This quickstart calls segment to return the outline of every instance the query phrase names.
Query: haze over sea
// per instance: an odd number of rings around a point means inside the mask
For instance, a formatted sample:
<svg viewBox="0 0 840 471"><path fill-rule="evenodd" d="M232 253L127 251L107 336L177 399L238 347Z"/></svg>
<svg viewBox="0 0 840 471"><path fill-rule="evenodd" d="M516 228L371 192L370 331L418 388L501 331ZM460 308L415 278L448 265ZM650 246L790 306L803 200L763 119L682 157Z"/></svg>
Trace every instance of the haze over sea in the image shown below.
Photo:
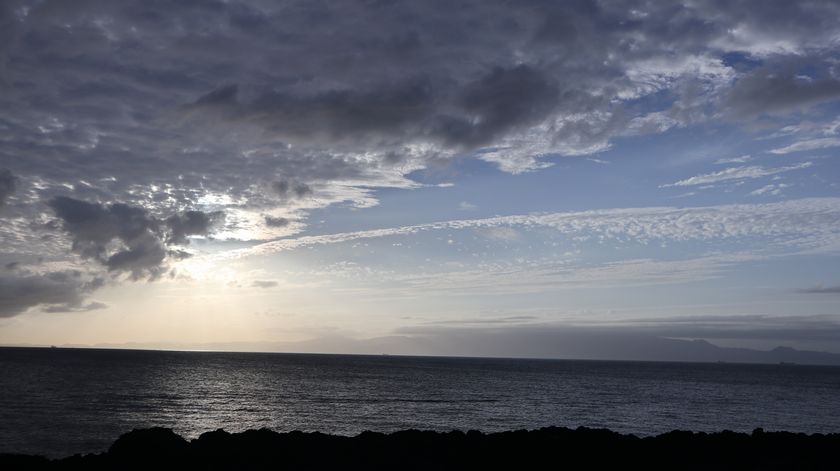
<svg viewBox="0 0 840 471"><path fill-rule="evenodd" d="M219 428L234 431L265 427L278 431L300 430L353 435L368 429L381 432L409 429L498 431L548 426L599 427L647 436L677 429L700 431L749 431L757 427L811 433L840 431L840 368L827 366L584 361L340 355L186 352L66 349L1 348L0 361L0 451L58 456L105 450L119 435L137 427L166 426L189 438Z"/></svg>

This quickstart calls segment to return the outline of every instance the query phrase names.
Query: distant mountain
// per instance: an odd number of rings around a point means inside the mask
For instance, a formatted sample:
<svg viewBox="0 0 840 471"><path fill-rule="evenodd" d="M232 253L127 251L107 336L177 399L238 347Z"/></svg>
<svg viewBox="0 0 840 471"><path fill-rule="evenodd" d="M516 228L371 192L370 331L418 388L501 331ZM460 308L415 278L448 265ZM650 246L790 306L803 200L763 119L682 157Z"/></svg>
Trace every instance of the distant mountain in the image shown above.
<svg viewBox="0 0 840 471"><path fill-rule="evenodd" d="M182 344L164 343L93 344L94 348L115 348L185 350L369 354L533 358L654 361L711 362L830 365L840 365L840 354L816 351L809 351L780 346L768 351L744 348L719 347L705 340L688 340L659 337L654 335L592 329L485 329L441 330L419 334L386 336L367 339L352 339L344 337L327 337L297 342L226 342Z"/></svg>
<svg viewBox="0 0 840 471"><path fill-rule="evenodd" d="M744 348L720 347L705 340L681 340L656 338L646 350L637 352L641 359L656 359L663 358L676 361L705 362L762 363L787 363L821 365L840 365L840 354L824 352L800 350L789 347L780 346L768 351ZM634 352L628 351L628 356L635 356Z"/></svg>
<svg viewBox="0 0 840 471"><path fill-rule="evenodd" d="M475 356L610 360L709 362L756 363L783 363L821 365L840 365L840 354L824 352L800 350L780 346L768 351L744 348L720 347L702 339L692 340L674 339L643 335L602 334L589 332L557 332L546 335L524 335L520 338L510 338L504 334L490 334L452 338L446 336L436 337L389 336L363 340L316 339L287 346L297 351L336 353L342 352L375 354L380 353L418 355Z"/></svg>

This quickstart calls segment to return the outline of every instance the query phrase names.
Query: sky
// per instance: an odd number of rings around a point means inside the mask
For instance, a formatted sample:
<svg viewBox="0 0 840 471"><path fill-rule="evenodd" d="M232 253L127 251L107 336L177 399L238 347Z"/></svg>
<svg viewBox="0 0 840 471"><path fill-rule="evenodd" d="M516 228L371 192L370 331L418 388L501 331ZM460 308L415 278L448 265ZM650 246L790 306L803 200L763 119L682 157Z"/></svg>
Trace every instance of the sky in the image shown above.
<svg viewBox="0 0 840 471"><path fill-rule="evenodd" d="M526 352L535 338L594 333L592 349L628 338L702 339L719 346L769 349L779 345L840 353L840 21L840 4L832 1L458 1L30 1L0 2L0 344L146 346L157 348L358 351L413 345L413 353L436 354L462 342L481 354Z"/></svg>

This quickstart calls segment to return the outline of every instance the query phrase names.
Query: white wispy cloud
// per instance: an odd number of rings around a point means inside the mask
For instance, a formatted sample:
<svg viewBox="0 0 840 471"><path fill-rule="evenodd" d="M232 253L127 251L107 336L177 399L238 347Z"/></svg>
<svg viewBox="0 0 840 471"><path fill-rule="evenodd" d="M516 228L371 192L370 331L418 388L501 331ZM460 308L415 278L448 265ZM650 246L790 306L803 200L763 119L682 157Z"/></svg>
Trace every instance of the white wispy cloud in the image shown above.
<svg viewBox="0 0 840 471"><path fill-rule="evenodd" d="M770 150L769 152L775 154L786 154L796 152L815 150L840 146L840 138L820 138L814 139L800 141L787 146Z"/></svg>
<svg viewBox="0 0 840 471"><path fill-rule="evenodd" d="M754 166L732 167L716 172L705 174L697 175L674 183L661 185L660 188L677 187L711 184L725 181L745 179L753 179L811 167L813 162L805 162L796 165L781 167L769 168L761 166Z"/></svg>
<svg viewBox="0 0 840 471"><path fill-rule="evenodd" d="M719 165L724 164L728 164L745 163L749 161L753 160L753 157L748 154L737 157L727 158L722 158L715 161L714 163Z"/></svg>
<svg viewBox="0 0 840 471"><path fill-rule="evenodd" d="M388 294L405 296L418 295L427 296L431 293L438 295L474 295L480 293L509 294L536 293L559 289L598 288L621 286L636 286L684 283L716 278L733 265L751 261L762 260L761 256L745 253L714 255L677 260L631 259L590 266L570 265L552 262L534 266L505 267L494 269L479 269L429 274L417 274L392 276Z"/></svg>
<svg viewBox="0 0 840 471"><path fill-rule="evenodd" d="M781 194L782 190L790 186L789 184L780 183L778 184L769 184L750 192L750 195L758 196L766 194L775 195Z"/></svg>
<svg viewBox="0 0 840 471"><path fill-rule="evenodd" d="M267 254L311 246L334 244L364 239L409 235L436 230L483 229L498 227L540 227L553 229L559 234L575 240L607 240L636 242L706 240L746 237L765 237L783 243L812 248L840 243L840 198L810 198L763 204L740 204L685 208L669 207L627 208L574 212L516 215L477 219L465 219L351 232L280 239L220 254L225 259Z"/></svg>
<svg viewBox="0 0 840 471"><path fill-rule="evenodd" d="M823 127L822 132L825 135L835 135L840 134L840 117L831 122Z"/></svg>

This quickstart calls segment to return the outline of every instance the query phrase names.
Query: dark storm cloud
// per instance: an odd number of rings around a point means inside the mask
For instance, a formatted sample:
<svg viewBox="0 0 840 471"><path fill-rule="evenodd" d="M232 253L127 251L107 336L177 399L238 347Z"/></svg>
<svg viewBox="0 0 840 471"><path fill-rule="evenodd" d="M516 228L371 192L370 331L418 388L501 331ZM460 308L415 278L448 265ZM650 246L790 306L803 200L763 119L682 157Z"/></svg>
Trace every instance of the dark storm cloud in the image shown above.
<svg viewBox="0 0 840 471"><path fill-rule="evenodd" d="M11 317L22 313L33 307L42 306L44 310L51 312L85 311L104 307L103 304L95 302L85 304L85 298L88 294L102 286L103 280L96 278L92 278L77 271L57 271L37 274L28 273L0 274L0 317Z"/></svg>
<svg viewBox="0 0 840 471"><path fill-rule="evenodd" d="M816 77L802 74L797 74L795 70L785 70L781 71L761 68L746 75L738 81L728 94L727 101L737 114L777 113L800 109L811 105L834 100L840 98L840 78L833 77L825 71Z"/></svg>
<svg viewBox="0 0 840 471"><path fill-rule="evenodd" d="M193 210L171 216L164 221L168 226L170 231L167 238L167 243L172 244L184 245L188 243L187 236L208 236L212 230L223 218L223 213L219 212L207 213Z"/></svg>
<svg viewBox="0 0 840 471"><path fill-rule="evenodd" d="M433 108L435 98L431 85L421 80L411 80L400 83L380 83L370 87L358 88L330 89L312 93L298 94L287 92L272 92L259 95L248 101L237 102L237 89L230 87L221 88L201 97L187 109L205 112L216 111L223 118L255 123L281 138L299 144L310 143L315 139L325 139L329 142L352 144L374 137L384 138L391 134L411 135L414 127L428 117Z"/></svg>
<svg viewBox="0 0 840 471"><path fill-rule="evenodd" d="M352 146L364 145L374 149L384 144L396 145L400 141L423 138L458 149L485 145L511 129L531 124L547 115L558 104L559 96L557 86L549 75L533 66L520 65L510 68L496 67L474 80L460 84L451 80L432 80L426 77L410 77L401 81L377 83L356 89L334 89L303 96L275 92L255 97L251 102L237 102L238 87L226 86L201 97L187 109L218 112L227 119L254 122L285 140L299 144L317 141Z"/></svg>
<svg viewBox="0 0 840 471"><path fill-rule="evenodd" d="M497 67L478 80L467 85L458 100L464 111L464 125L473 122L472 126L468 126L466 136L458 132L459 126L445 126L440 130L447 135L448 139L460 144L484 145L500 134L510 129L531 124L548 114L557 104L559 98L557 88L552 79L543 72L526 64L511 68Z"/></svg>
<svg viewBox="0 0 840 471"><path fill-rule="evenodd" d="M16 177L7 169L0 169L0 207L5 206L6 201L11 194L15 192L17 181Z"/></svg>
<svg viewBox="0 0 840 471"><path fill-rule="evenodd" d="M144 209L118 203L107 205L102 205L60 196L50 200L49 205L61 221L63 229L73 237L73 250L87 257L96 258L104 258L109 243L117 238L130 247L148 236L157 239L156 233L160 230L158 221L150 217Z"/></svg>
<svg viewBox="0 0 840 471"><path fill-rule="evenodd" d="M165 263L170 252L167 245L188 245L187 235L208 235L216 222L222 218L221 212L209 214L198 211L189 211L161 220L149 214L145 209L121 203L107 205L86 202L59 195L47 203L61 222L61 227L72 239L72 250L84 257L98 261L110 271L130 273L133 278L156 278L165 273L168 268ZM176 256L181 252L175 251Z"/></svg>

